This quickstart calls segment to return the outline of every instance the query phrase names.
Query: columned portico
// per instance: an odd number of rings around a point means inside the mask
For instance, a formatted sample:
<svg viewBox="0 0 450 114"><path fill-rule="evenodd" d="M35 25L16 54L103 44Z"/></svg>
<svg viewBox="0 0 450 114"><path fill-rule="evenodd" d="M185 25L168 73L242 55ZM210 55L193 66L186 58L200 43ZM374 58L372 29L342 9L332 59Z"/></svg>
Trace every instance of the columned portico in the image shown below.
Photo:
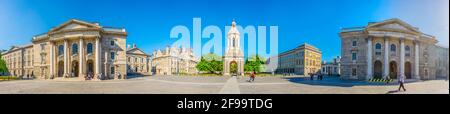
<svg viewBox="0 0 450 114"><path fill-rule="evenodd" d="M69 61L68 48L69 44L68 46L68 42L65 38L64 43L64 50L63 48L64 52L63 54L64 58L64 73L63 77L65 78L69 76L69 71L68 73L69 69Z"/></svg>
<svg viewBox="0 0 450 114"><path fill-rule="evenodd" d="M102 77L101 70L101 66L100 68L101 64L100 62L101 60L101 48L100 37L96 37L95 42L95 74L96 74L94 78L94 80L97 80Z"/></svg>
<svg viewBox="0 0 450 114"><path fill-rule="evenodd" d="M388 76L389 78L389 37L385 37L384 40L385 40L384 55L384 65L383 63L384 67L384 72L383 77L385 80Z"/></svg>
<svg viewBox="0 0 450 114"><path fill-rule="evenodd" d="M415 47L414 52L415 50L414 58L415 56L414 69L414 78L416 79L420 79L419 70L419 56L420 58L419 51L419 41L415 41Z"/></svg>
<svg viewBox="0 0 450 114"><path fill-rule="evenodd" d="M373 74L372 69L372 37L368 37L367 42L367 75L366 80L371 79L372 77L372 72Z"/></svg>
<svg viewBox="0 0 450 114"><path fill-rule="evenodd" d="M400 38L400 77L398 78L405 78L405 40L404 38Z"/></svg>
<svg viewBox="0 0 450 114"><path fill-rule="evenodd" d="M50 46L50 70L49 68L50 72L50 77L54 77L55 76L54 71L55 73L54 69L55 71L55 60L54 62L55 58L55 46L53 42L49 42Z"/></svg>
<svg viewBox="0 0 450 114"><path fill-rule="evenodd" d="M79 77L80 79L84 79L85 75L84 64L85 66L85 62L84 55L85 57L84 48L84 41L83 37L80 37L79 44L79 51L78 49L79 53L78 52L79 56Z"/></svg>

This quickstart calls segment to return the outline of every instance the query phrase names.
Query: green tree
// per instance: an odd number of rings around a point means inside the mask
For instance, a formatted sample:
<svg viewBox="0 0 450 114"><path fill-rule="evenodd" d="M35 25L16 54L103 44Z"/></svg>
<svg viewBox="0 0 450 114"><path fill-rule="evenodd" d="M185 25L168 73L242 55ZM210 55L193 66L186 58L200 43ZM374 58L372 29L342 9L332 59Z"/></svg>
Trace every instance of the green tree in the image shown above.
<svg viewBox="0 0 450 114"><path fill-rule="evenodd" d="M6 63L2 58L2 56L0 52L0 72L8 72L7 65L6 67Z"/></svg>
<svg viewBox="0 0 450 114"><path fill-rule="evenodd" d="M223 70L223 66L222 57L218 55L210 53L211 54L207 54L203 56L202 56L200 61L197 65L196 68L200 71L212 73L221 72Z"/></svg>
<svg viewBox="0 0 450 114"><path fill-rule="evenodd" d="M266 63L266 59L258 55L254 55L249 57L248 57L245 62L244 69L244 71L248 72L257 71L255 72L260 72L265 70L265 68L264 64Z"/></svg>

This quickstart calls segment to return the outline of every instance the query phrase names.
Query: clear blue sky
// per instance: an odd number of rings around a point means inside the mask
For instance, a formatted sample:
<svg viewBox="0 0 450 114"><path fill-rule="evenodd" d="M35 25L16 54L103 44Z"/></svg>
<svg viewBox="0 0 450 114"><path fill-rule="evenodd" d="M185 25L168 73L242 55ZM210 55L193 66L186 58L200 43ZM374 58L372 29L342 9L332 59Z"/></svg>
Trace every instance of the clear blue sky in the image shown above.
<svg viewBox="0 0 450 114"><path fill-rule="evenodd" d="M379 21L391 18L399 18L419 28L425 33L437 36L441 45L448 47L449 39L449 0L443 0L213 0L89 0L0 0L0 49L7 49L13 45L22 45L29 44L33 35L39 34L47 31L51 28L73 18L94 22L99 22L103 25L108 26L125 27L129 33L127 43L135 43L144 50L149 53L156 49L160 49L176 40L169 39L169 33L172 27L178 25L185 25L192 28L192 18L197 17L202 18L202 27L209 25L215 25L222 27L229 25L232 19L236 19L242 26L252 25L279 26L279 53L296 47L300 44L307 42L318 47L322 50L324 60L330 60L334 57L340 55L340 41L338 34L340 28L345 27L363 26L370 22Z"/></svg>

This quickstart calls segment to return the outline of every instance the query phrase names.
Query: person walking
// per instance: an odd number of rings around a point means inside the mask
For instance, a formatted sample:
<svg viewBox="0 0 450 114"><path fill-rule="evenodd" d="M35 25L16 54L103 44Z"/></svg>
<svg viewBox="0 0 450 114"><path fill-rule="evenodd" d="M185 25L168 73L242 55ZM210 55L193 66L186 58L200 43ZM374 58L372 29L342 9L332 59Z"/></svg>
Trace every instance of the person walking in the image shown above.
<svg viewBox="0 0 450 114"><path fill-rule="evenodd" d="M405 92L406 90L404 86L405 78L405 76L401 76L403 75L399 76L399 77L398 81L400 85L399 86L398 91L400 91L401 87Z"/></svg>
<svg viewBox="0 0 450 114"><path fill-rule="evenodd" d="M251 77L252 81L253 83L254 81L256 76L256 72L254 70L253 73Z"/></svg>

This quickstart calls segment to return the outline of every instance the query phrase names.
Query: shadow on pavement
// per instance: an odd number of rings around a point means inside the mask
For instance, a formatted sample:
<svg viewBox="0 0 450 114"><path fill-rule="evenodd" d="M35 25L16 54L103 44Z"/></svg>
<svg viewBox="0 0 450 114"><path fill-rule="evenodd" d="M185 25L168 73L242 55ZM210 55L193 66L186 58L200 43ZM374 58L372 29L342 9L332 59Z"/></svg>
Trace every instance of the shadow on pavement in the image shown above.
<svg viewBox="0 0 450 114"><path fill-rule="evenodd" d="M384 82L369 82L365 81L349 80L342 80L337 77L333 76L333 77L328 76L324 76L323 80L317 80L316 76L314 79L315 80L310 80L310 77L284 77L284 79L286 79L291 82L296 83L311 85L330 86L344 87L363 86L384 86L393 85L397 85L397 82L386 83Z"/></svg>

